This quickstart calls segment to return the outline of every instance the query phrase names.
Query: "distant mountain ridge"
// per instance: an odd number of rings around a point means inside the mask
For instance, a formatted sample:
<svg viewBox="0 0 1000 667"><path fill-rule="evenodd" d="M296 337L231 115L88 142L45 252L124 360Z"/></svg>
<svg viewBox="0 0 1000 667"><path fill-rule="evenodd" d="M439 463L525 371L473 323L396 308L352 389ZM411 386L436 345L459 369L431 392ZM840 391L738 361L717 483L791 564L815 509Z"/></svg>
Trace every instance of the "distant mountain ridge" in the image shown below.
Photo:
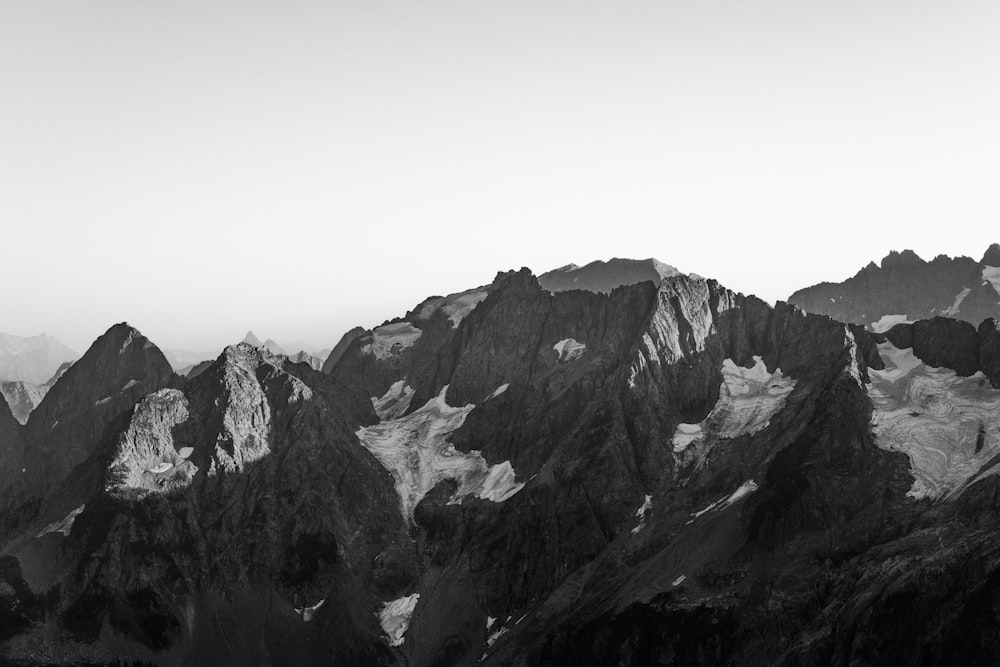
<svg viewBox="0 0 1000 667"><path fill-rule="evenodd" d="M941 254L928 263L911 250L892 251L877 264L871 262L854 276L840 283L826 282L798 290L788 298L788 302L810 312L827 315L841 321L866 325L877 330L887 330L892 324L944 316L962 320L977 325L987 318L1000 318L1000 244L992 244L979 261L963 256L952 258Z"/></svg>
<svg viewBox="0 0 1000 667"><path fill-rule="evenodd" d="M594 261L582 267L571 264L549 271L538 276L538 282L545 289L551 292L557 292L578 289L601 293L609 293L617 287L650 281L657 285L665 278L671 277L679 274L678 269L653 258L641 260L622 258L614 258L607 261Z"/></svg>
<svg viewBox="0 0 1000 667"><path fill-rule="evenodd" d="M79 355L55 338L44 334L27 337L0 333L0 380L24 381L35 384L43 384L52 377L63 363L75 361Z"/></svg>
<svg viewBox="0 0 1000 667"><path fill-rule="evenodd" d="M0 381L0 392L3 396L16 420L22 424L26 423L30 414L40 403L48 391L73 363L65 361L48 381L42 384L36 384L21 380L8 380Z"/></svg>

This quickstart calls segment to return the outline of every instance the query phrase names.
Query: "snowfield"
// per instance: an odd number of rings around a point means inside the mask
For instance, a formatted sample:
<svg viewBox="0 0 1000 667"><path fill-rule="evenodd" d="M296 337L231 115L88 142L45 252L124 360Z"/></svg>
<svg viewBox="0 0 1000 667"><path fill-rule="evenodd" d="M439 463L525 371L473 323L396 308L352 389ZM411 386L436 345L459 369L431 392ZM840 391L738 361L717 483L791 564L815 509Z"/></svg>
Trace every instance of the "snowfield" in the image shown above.
<svg viewBox="0 0 1000 667"><path fill-rule="evenodd" d="M698 424L680 423L672 439L673 453L681 453L696 441L726 438L731 439L744 434L753 434L765 428L773 417L784 407L785 401L796 385L795 379L784 377L779 368L770 374L760 356L754 356L754 366L748 369L738 366L730 359L723 361L722 378L719 400L707 417Z"/></svg>
<svg viewBox="0 0 1000 667"><path fill-rule="evenodd" d="M872 418L876 442L881 448L904 453L909 456L914 482L907 495L917 499L936 499L958 495L975 480L1000 473L996 465L985 467L1000 451L1000 390L993 389L982 373L962 378L953 370L927 366L914 356L911 349L900 349L887 342L877 346L887 369L880 371L868 369L872 381L868 391L875 408Z"/></svg>
<svg viewBox="0 0 1000 667"><path fill-rule="evenodd" d="M411 523L415 507L427 493L443 480L452 479L458 482L458 488L449 502L456 503L471 495L495 502L505 501L518 492L525 484L515 482L515 474L508 460L490 467L478 451L459 452L447 440L448 436L460 427L476 405L470 404L460 408L448 406L445 399L448 386L444 386L436 398L430 400L421 408L406 416L358 429L357 435L363 446L370 451L393 476L404 516Z"/></svg>

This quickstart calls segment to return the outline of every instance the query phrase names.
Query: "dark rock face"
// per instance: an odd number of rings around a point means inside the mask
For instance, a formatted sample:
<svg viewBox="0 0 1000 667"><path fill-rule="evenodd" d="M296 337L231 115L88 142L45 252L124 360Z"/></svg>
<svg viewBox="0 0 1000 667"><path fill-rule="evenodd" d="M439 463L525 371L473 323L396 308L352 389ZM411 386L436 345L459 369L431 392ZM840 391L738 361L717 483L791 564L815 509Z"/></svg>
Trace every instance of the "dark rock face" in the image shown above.
<svg viewBox="0 0 1000 667"><path fill-rule="evenodd" d="M885 336L898 348L912 348L914 354L926 364L953 369L960 375L969 376L981 370L989 379L993 387L1000 389L1000 333L994 319L985 320L978 329L965 322L947 318L938 317L913 323L895 325Z"/></svg>
<svg viewBox="0 0 1000 667"><path fill-rule="evenodd" d="M606 262L596 261L581 267L572 264L541 274L538 278L539 284L546 290L553 292L572 290L584 290L602 293L609 293L617 287L649 281L658 286L662 279L679 274L678 270L655 259L638 260L615 258Z"/></svg>
<svg viewBox="0 0 1000 667"><path fill-rule="evenodd" d="M774 307L711 281L680 275L598 291L550 291L525 269L500 274L490 286L427 300L402 317L353 337L324 372L247 344L230 347L202 373L186 380L163 374L153 351L133 360L135 339L94 347L123 350L117 361L89 352L54 388L24 428L0 408L0 456L23 453L57 411L48 402L66 394L78 367L91 378L71 392L92 394L58 416L97 432L72 484L51 482L61 505L39 490L10 486L23 502L0 557L0 619L14 649L54 632L63 647L49 662L71 664L90 652L170 664L557 665L745 664L926 664L991 662L999 656L1000 477L984 474L962 494L935 503L906 496L915 479L908 456L881 446L874 435L868 371L884 369L878 334L782 303ZM937 318L892 329L887 340L909 346L927 364L989 374L1000 365L1000 333L992 320L979 327ZM94 400L125 360L147 369L152 381L104 424Z"/></svg>
<svg viewBox="0 0 1000 667"><path fill-rule="evenodd" d="M941 255L928 263L909 250L898 253L894 251L883 259L880 266L871 263L851 278L841 283L823 283L797 291L788 298L789 302L809 312L824 314L845 322L870 325L886 316L899 315L911 321L942 316L960 319L975 325L987 318L1000 316L999 273L990 269L1000 267L1000 246L993 244L979 263L968 257L951 258Z"/></svg>

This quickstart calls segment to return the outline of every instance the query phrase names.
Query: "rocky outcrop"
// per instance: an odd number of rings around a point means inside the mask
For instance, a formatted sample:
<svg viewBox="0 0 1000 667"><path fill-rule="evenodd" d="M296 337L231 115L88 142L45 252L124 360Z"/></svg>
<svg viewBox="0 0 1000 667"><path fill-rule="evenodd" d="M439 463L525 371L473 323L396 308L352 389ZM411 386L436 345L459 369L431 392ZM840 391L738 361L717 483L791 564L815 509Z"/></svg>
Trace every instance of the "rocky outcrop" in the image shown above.
<svg viewBox="0 0 1000 667"><path fill-rule="evenodd" d="M649 281L658 285L662 279L679 274L678 270L655 259L636 260L630 259L615 258L608 261L594 261L582 267L572 264L541 274L538 278L539 284L548 291L555 292L578 289L609 294L614 288Z"/></svg>
<svg viewBox="0 0 1000 667"><path fill-rule="evenodd" d="M841 283L823 283L797 291L788 298L789 302L809 312L824 314L842 321L885 329L890 321L913 321L941 316L960 319L975 325L987 318L1000 317L1000 247L994 243L979 262L969 257L952 258L941 255L927 263L912 251L891 252L877 265L871 263L851 278Z"/></svg>

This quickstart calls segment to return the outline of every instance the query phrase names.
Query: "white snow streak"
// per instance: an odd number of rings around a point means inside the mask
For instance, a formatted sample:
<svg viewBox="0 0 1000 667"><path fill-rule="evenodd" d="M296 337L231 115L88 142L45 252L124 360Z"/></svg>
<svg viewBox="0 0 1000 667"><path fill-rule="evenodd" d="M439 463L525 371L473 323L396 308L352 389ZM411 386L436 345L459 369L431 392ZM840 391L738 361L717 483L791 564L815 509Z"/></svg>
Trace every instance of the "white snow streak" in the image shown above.
<svg viewBox="0 0 1000 667"><path fill-rule="evenodd" d="M692 517L697 518L713 510L720 510L725 508L756 491L759 487L757 483L753 480L749 480L738 487L732 494L709 505L698 512L692 513Z"/></svg>
<svg viewBox="0 0 1000 667"><path fill-rule="evenodd" d="M487 400L493 399L502 394L508 389L510 385L508 382L499 386L490 396Z"/></svg>
<svg viewBox="0 0 1000 667"><path fill-rule="evenodd" d="M64 518L60 521L54 522L50 524L37 534L35 538L40 538L45 535L51 533L59 533L65 536L69 535L76 518L85 508L85 504L73 510Z"/></svg>
<svg viewBox="0 0 1000 667"><path fill-rule="evenodd" d="M949 316L954 317L958 312L961 304L971 291L971 288L965 288L958 293L952 306L949 308L941 312L942 316Z"/></svg>

